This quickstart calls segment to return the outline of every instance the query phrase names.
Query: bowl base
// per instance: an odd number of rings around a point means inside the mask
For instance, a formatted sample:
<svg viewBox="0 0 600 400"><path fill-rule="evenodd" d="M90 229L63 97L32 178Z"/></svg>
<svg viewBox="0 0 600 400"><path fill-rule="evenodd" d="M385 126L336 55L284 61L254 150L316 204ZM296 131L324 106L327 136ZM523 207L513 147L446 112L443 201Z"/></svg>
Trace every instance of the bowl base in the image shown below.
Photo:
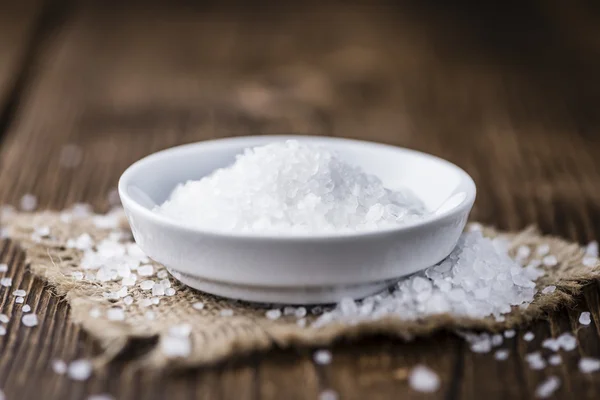
<svg viewBox="0 0 600 400"><path fill-rule="evenodd" d="M227 283L209 280L179 272L171 268L167 268L170 274L182 283L194 289L222 297L250 302L301 305L329 304L336 303L345 298L359 299L382 291L396 283L398 279L362 284L338 286L281 287L263 286L255 286Z"/></svg>

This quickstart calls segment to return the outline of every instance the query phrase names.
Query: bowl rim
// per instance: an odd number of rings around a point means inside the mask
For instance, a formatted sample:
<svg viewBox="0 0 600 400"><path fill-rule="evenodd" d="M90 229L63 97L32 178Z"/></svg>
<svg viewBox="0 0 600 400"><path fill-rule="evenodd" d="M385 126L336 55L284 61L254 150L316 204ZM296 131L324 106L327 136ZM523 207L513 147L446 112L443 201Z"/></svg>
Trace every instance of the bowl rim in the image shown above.
<svg viewBox="0 0 600 400"><path fill-rule="evenodd" d="M339 240L357 238L375 238L395 233L409 233L414 230L428 227L454 219L459 215L470 212L475 200L477 191L475 183L471 176L461 168L447 160L424 152L402 147L370 141L326 136L296 135L251 135L253 136L231 137L195 142L176 146L155 152L140 159L129 166L122 174L118 183L118 192L124 207L126 211L130 209L157 224L167 228L178 229L191 234L204 235L225 239L266 240L277 242ZM275 232L229 232L196 227L184 224L155 212L142 205L131 197L126 189L134 175L148 163L167 156L184 151L192 152L197 148L205 148L247 143L247 147L255 146L277 141L291 140L289 139L323 143L332 142L342 142L408 153L435 161L458 172L461 178L461 184L465 187L466 195L458 205L440 214L432 214L420 221L416 221L396 226L364 231L324 232L295 232L292 234Z"/></svg>

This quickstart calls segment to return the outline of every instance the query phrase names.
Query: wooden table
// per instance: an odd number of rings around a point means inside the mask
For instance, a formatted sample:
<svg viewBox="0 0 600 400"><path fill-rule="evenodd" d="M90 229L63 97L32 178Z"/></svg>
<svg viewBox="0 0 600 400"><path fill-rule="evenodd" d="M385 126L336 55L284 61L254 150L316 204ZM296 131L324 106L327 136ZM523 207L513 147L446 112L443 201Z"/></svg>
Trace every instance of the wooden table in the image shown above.
<svg viewBox="0 0 600 400"><path fill-rule="evenodd" d="M16 204L25 192L37 195L41 208L59 209L81 200L103 210L108 207L107 195L130 162L169 146L212 138L250 134L299 133L369 139L430 152L463 166L475 178L480 192L472 218L505 229L517 229L536 223L543 231L584 243L600 236L600 12L593 2L503 2L495 7L439 2L297 2L251 3L137 2L3 1L0 18L0 202ZM194 398L269 399L315 399L324 388L334 388L342 399L415 398L532 398L537 385L546 377L556 374L563 382L555 398L600 398L599 374L586 376L576 370L579 356L600 356L599 285L591 282L579 304L557 310L550 318L520 330L516 339L508 342L511 358L500 363L490 354L473 354L459 338L445 333L407 343L379 337L334 345L332 365L315 366L309 349L280 349L182 373L163 374L144 370L128 362L136 347L86 382L75 382L51 372L50 361L55 358L68 360L94 354L94 343L68 320L68 307L24 268L23 254L7 240L1 246L1 261L9 263L15 286L28 290L28 304L43 311L40 325L33 330L11 321L7 335L0 338L0 384L9 399L83 399L90 394L109 392L119 399L190 399ZM580 310L593 311L593 326L578 330L579 349L563 354L564 364L541 371L529 370L523 355L540 347L541 339L576 328ZM407 367L424 363L440 373L444 384L437 394L427 396L410 390L404 377ZM75 169L61 164L61 150L67 143L81 146L83 160ZM11 315L14 299L9 290L1 288L0 310ZM530 328L536 335L534 342L524 342L521 334Z"/></svg>

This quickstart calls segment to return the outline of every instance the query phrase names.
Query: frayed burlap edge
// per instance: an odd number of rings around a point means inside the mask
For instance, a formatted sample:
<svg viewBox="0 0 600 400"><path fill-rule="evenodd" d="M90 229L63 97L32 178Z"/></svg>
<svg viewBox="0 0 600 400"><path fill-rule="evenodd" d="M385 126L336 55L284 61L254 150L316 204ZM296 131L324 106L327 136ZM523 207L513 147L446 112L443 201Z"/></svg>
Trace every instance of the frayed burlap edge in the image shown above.
<svg viewBox="0 0 600 400"><path fill-rule="evenodd" d="M45 212L30 214L15 214L7 221L11 239L17 241L26 251L26 261L33 273L45 279L53 290L71 305L71 319L98 341L103 351L96 361L101 364L114 358L134 339L147 338L159 338L158 343L144 356L136 360L147 366L159 367L174 366L183 367L200 365L220 361L228 357L271 348L297 345L310 346L323 346L342 338L351 339L373 334L381 334L406 339L431 334L439 330L480 329L495 331L517 326L542 317L559 306L571 303L588 281L599 278L600 266L583 266L584 251L578 245L555 237L543 236L533 227L518 233L502 233L487 228L483 230L486 236L503 238L510 242L511 252L523 244L533 249L542 244L548 244L551 254L558 258L558 265L546 268L547 274L536 282L538 289L553 285L558 289L548 294L538 293L527 309L515 307L501 322L493 318L479 319L461 318L449 315L440 315L416 321L406 321L393 316L354 324L334 323L316 328L310 326L315 317L308 314L306 327L299 327L294 317L284 317L274 321L266 318L264 307L219 298L190 289L171 279L172 285L178 290L174 296L161 298L160 303L149 308L140 307L137 302L145 295L135 286L130 293L136 301L133 305L125 305L122 300L107 300L102 293L121 288L118 282L99 283L92 281L72 279L71 273L77 269L82 256L82 251L65 248L66 241L87 231L97 242L109 235L110 231L96 227L93 216L63 222L59 213ZM169 333L169 327L183 323L190 324L192 328L191 338L192 348L188 357L168 358L161 349L161 342ZM107 310L116 306L124 307L127 317L125 321L110 321L105 316ZM36 227L50 227L50 237L40 238L34 234ZM233 309L233 315L227 318L220 315L222 309ZM191 306L196 302L204 302L205 308L197 311ZM100 310L101 317L92 317L89 311L94 308ZM144 315L150 309L155 315L155 320L148 320Z"/></svg>

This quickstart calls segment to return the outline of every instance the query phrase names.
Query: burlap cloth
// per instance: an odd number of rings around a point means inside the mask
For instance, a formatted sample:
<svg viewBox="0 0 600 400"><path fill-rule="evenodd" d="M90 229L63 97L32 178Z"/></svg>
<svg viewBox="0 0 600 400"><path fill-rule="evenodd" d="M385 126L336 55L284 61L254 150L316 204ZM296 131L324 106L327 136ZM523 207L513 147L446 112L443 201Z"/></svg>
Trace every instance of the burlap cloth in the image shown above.
<svg viewBox="0 0 600 400"><path fill-rule="evenodd" d="M361 322L354 325L335 323L318 328L310 327L314 317L309 310L306 327L299 327L294 316L271 320L265 317L265 309L258 306L219 298L184 287L171 278L172 285L178 290L172 297L163 296L158 305L143 307L136 302L127 306L122 299L116 301L105 298L101 293L118 290L121 286L118 282L97 282L72 279L71 274L80 263L82 251L65 248L66 241L87 231L97 242L107 236L109 231L97 228L89 216L69 223L62 223L58 213L45 212L29 214L16 214L3 223L12 238L26 250L26 260L32 272L46 280L57 295L64 297L71 307L71 318L100 343L103 352L99 360L109 360L120 352L134 339L147 338L158 338L157 344L137 361L156 367L199 365L219 361L231 356L272 348L296 345L321 346L342 338L355 338L371 334L381 334L408 339L415 336L430 334L441 329L487 329L495 331L512 327L543 316L556 307L571 302L586 282L599 276L600 269L598 265L590 267L582 264L584 252L578 244L567 242L558 238L542 236L533 228L517 233L499 233L489 229L484 230L487 236L501 235L509 240L513 251L521 245L537 246L546 242L559 261L556 267L545 267L548 273L537 281L538 290L552 284L558 288L553 292L546 294L538 293L530 306L525 310L515 307L501 323L492 318L480 319L459 318L448 315L440 315L417 321L408 321L393 317ZM184 323L192 325L191 354L185 358L170 358L164 355L159 342L167 336L170 327ZM116 305L124 306L127 317L124 321L113 321L106 318L106 311ZM51 236L40 240L31 238L34 227L50 226ZM144 294L136 285L129 292L135 299ZM101 316L95 318L89 314L92 308L100 308ZM233 315L228 317L219 315L222 309L233 309ZM149 309L155 313L155 320L148 320L144 315ZM198 301L205 303L204 309L198 310L191 306Z"/></svg>

